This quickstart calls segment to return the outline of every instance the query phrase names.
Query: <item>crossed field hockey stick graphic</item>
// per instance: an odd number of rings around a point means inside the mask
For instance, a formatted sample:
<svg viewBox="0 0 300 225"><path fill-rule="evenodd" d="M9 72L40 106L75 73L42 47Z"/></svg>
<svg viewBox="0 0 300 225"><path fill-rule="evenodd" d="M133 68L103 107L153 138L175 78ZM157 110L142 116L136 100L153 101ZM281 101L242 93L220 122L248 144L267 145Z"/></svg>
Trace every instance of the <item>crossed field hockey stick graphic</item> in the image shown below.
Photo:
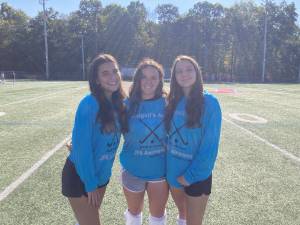
<svg viewBox="0 0 300 225"><path fill-rule="evenodd" d="M175 131L169 135L170 138L176 134L178 134L179 137L181 141L184 145L188 145L188 142L184 140L184 137L183 139L181 132L180 134L180 130L185 126L185 123L179 127L176 126L173 120L172 119L172 123L175 129ZM176 138L175 141L177 140Z"/></svg>
<svg viewBox="0 0 300 225"><path fill-rule="evenodd" d="M163 121L161 121L158 125L153 128L155 129L153 129L146 124L143 120L139 119L140 122L150 131L143 139L139 140L140 144L142 144L152 136L154 136L159 142L163 147L165 150L166 148L166 146L164 142L162 142L162 141L155 132L163 123Z"/></svg>

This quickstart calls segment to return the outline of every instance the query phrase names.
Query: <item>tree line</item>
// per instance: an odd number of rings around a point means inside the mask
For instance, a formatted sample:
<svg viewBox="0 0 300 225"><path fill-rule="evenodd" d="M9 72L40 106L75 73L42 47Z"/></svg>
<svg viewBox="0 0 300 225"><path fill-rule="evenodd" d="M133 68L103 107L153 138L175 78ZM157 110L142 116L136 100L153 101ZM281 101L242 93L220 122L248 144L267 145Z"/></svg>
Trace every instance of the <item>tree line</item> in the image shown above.
<svg viewBox="0 0 300 225"><path fill-rule="evenodd" d="M201 1L197 3L184 14L180 14L178 9L175 5L169 4L158 5L155 10L155 17L149 15L143 3L133 0L126 8L116 4L111 4L103 7L100 0L80 0L79 9L65 16L49 7L46 12L48 35L50 79L82 79L82 53L81 44L83 39L84 47L85 63L88 64L95 55L101 52L110 53L116 57L122 67L134 67L142 57L153 57L165 67L167 74L175 57L180 54L187 54L193 56L200 64L206 80L217 80L247 82L260 82L262 77L265 19L267 23L265 77L268 82L295 82L299 80L300 48L300 29L297 23L297 15L294 2L289 4L284 1L278 5L270 0L264 5L258 5L252 2L243 1L230 7L225 7L220 4ZM0 70L24 71L35 74L38 79L45 79L45 67L43 23L43 11L34 17L29 17L25 12L15 9L6 3L2 3L0 10Z"/></svg>

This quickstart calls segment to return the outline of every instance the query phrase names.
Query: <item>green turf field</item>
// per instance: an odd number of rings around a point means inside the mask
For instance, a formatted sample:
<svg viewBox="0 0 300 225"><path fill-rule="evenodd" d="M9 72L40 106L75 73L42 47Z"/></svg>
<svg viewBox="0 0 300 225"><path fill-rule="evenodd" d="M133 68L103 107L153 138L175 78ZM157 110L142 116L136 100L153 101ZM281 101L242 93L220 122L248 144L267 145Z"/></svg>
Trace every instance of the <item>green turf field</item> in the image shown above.
<svg viewBox="0 0 300 225"><path fill-rule="evenodd" d="M213 180L213 192L210 198L205 218L204 224L209 225L300 225L300 85L284 84L209 84L204 87L209 91L225 88L231 88L235 93L222 93L216 94L222 106L223 114L223 122L221 142ZM0 85L0 193L38 161L49 151L64 140L71 132L75 110L79 101L88 91L87 82L33 82L16 82L14 86L10 84ZM52 156L12 192L0 202L0 225L26 224L31 225L40 225L44 224L61 225L75 224L74 216L66 200L60 193L61 170L67 155L67 150L63 147ZM123 216L126 206L121 186L118 180L119 168L118 158L116 158L113 176L108 188L102 207L102 221L104 225L119 225L124 224ZM262 124L239 121L230 117L231 113L246 113L264 118L268 122ZM177 211L170 197L168 205L168 224L175 225ZM144 224L147 224L148 210L145 203ZM253 120L253 118L245 115L241 119ZM1 112L7 113L1 117Z"/></svg>

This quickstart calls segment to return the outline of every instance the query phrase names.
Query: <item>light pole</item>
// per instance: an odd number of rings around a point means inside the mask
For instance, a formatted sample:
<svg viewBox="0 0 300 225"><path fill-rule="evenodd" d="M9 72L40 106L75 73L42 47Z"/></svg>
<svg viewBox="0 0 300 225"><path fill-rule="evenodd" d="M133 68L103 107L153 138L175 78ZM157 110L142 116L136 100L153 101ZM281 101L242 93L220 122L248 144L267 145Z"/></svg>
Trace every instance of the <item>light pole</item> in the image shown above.
<svg viewBox="0 0 300 225"><path fill-rule="evenodd" d="M45 1L47 0L40 0L40 4L44 5L43 6L43 12L44 28L44 34L45 50L45 55L46 71L46 79L49 80L49 71L48 54L48 50L47 33L47 18L46 14Z"/></svg>
<svg viewBox="0 0 300 225"><path fill-rule="evenodd" d="M265 3L265 13L264 30L264 45L263 56L263 60L262 77L262 81L264 84L265 80L265 75L266 55L267 45L266 47L267 43L267 6L268 0L266 0Z"/></svg>
<svg viewBox="0 0 300 225"><path fill-rule="evenodd" d="M85 62L84 47L84 36L82 32L81 37L81 46L82 60L82 79L85 80Z"/></svg>

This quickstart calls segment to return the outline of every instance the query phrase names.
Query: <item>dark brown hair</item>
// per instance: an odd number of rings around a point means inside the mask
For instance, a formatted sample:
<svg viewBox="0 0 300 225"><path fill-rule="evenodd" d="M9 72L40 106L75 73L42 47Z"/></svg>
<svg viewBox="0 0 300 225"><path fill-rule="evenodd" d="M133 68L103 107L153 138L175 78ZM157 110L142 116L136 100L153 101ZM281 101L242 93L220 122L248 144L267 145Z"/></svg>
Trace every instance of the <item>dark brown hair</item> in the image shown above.
<svg viewBox="0 0 300 225"><path fill-rule="evenodd" d="M89 84L90 90L92 94L97 100L100 106L97 116L97 121L101 123L102 127L102 132L113 132L116 128L114 116L115 112L117 113L119 122L121 127L121 132L128 132L128 122L126 110L125 106L123 101L126 96L121 82L119 89L112 94L112 100L107 99L101 86L101 85L97 84L98 71L100 66L105 63L111 62L115 64L119 70L118 64L116 60L112 55L106 54L100 54L94 58L90 65L89 76Z"/></svg>
<svg viewBox="0 0 300 225"><path fill-rule="evenodd" d="M180 55L176 57L173 63L171 73L170 92L168 96L168 102L165 113L165 126L167 131L171 130L170 129L170 124L175 110L178 103L184 94L182 88L178 83L175 76L177 63L184 60L190 62L193 66L195 70L196 74L196 80L191 89L188 97L187 95L187 101L185 110L187 115L187 119L186 123L187 127L202 126L198 123L201 116L203 105L204 100L203 95L203 82L201 70L196 60L189 56L184 55Z"/></svg>
<svg viewBox="0 0 300 225"><path fill-rule="evenodd" d="M129 93L130 108L129 115L132 115L136 113L138 109L139 105L139 104L142 100L141 81L143 77L143 69L147 68L148 67L152 67L158 71L159 75L159 84L157 88L156 89L154 98L158 98L161 97L166 94L164 90L163 89L163 81L164 73L162 65L150 58L144 58L138 65L135 71L133 79L133 83L130 88Z"/></svg>

